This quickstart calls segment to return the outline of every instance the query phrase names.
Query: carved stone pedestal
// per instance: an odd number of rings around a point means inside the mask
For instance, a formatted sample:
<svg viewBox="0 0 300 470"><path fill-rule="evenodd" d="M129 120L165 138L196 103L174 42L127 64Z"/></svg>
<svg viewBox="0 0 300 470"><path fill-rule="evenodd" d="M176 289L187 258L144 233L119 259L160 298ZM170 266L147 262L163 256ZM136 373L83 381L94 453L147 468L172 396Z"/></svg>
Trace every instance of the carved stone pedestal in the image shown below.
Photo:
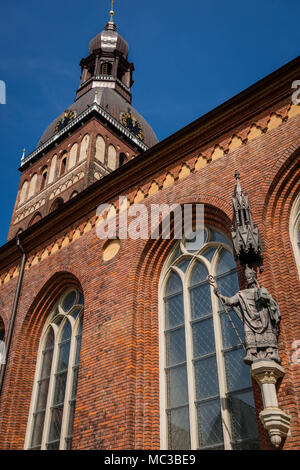
<svg viewBox="0 0 300 470"><path fill-rule="evenodd" d="M285 374L284 368L274 361L266 360L259 360L254 362L251 367L251 374L256 380L260 387L263 399L264 409L260 414L260 419L269 434L272 444L277 447L280 445L283 437L287 436L290 429L290 417L285 413L279 409L276 391L275 387L278 379L284 376Z"/></svg>

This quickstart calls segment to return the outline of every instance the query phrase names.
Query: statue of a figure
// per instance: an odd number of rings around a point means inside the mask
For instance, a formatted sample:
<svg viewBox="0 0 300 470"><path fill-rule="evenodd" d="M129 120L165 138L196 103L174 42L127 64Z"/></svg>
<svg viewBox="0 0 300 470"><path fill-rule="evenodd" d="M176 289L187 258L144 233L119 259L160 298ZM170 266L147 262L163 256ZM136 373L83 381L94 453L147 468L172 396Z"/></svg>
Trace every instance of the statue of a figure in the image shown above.
<svg viewBox="0 0 300 470"><path fill-rule="evenodd" d="M259 286L255 271L247 266L245 272L247 283L247 288L238 292L237 294L229 298L222 295L215 286L214 292L225 305L232 308L244 324L246 354L244 362L251 365L254 360L261 359L267 359L277 361L280 365L281 361L278 352L278 345L279 325L281 316L278 304L276 302L264 287Z"/></svg>

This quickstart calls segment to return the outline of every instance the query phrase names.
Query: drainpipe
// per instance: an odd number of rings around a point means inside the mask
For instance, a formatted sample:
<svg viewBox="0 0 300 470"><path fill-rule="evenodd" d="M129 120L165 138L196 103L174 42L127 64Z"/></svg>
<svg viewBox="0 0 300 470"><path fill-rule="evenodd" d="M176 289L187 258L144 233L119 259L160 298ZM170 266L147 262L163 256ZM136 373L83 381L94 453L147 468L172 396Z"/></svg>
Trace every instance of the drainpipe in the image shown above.
<svg viewBox="0 0 300 470"><path fill-rule="evenodd" d="M7 337L5 350L6 354L5 363L1 365L0 380L0 396L1 396L4 379L6 369L7 359L9 354L13 333L14 327L17 311L20 295L25 266L26 260L26 254L21 244L19 237L17 235L16 239L16 243L18 247L22 253L22 258L18 280L14 298L14 301L12 311Z"/></svg>

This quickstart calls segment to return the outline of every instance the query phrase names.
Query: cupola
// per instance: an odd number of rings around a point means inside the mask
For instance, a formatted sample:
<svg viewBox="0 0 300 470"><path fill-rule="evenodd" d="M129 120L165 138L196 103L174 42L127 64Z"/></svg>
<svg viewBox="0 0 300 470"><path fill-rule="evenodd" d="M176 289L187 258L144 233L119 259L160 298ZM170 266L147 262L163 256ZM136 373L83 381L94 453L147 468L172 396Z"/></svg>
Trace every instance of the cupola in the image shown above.
<svg viewBox="0 0 300 470"><path fill-rule="evenodd" d="M77 93L77 97L81 96L92 88L99 87L105 87L114 89L126 99L131 104L131 94L130 89L133 84L132 75L134 68L133 64L128 62L128 44L117 31L117 27L113 19L114 15L114 11L110 10L110 19L103 30L99 33L90 41L89 50L89 56L83 59L80 64L82 69L81 84Z"/></svg>

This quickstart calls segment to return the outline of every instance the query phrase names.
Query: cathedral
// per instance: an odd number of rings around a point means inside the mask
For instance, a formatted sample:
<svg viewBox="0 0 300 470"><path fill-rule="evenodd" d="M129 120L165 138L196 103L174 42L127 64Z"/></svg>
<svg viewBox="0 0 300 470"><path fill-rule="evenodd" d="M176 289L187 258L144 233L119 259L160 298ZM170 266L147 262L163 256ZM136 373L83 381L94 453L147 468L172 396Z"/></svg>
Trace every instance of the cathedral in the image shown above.
<svg viewBox="0 0 300 470"><path fill-rule="evenodd" d="M300 449L300 106L293 96L293 84L300 75L300 58L295 59L159 143L153 129L132 105L133 65L129 60L127 41L119 34L112 10L104 30L90 41L86 57L80 61L81 76L74 103L67 106L42 134L36 148L21 157L20 182L6 244L0 250L0 450L16 450L291 450ZM186 238L143 237L98 237L97 227L136 206L170 205L202 205L204 212L203 241L196 249L192 249ZM252 287L267 302L275 330L268 329L268 347L261 357L251 345L261 333L243 325L242 292L250 292ZM260 256L253 270L249 267L247 246ZM243 258L238 256L240 243L244 246ZM98 208L104 204L108 210L100 212Z"/></svg>

